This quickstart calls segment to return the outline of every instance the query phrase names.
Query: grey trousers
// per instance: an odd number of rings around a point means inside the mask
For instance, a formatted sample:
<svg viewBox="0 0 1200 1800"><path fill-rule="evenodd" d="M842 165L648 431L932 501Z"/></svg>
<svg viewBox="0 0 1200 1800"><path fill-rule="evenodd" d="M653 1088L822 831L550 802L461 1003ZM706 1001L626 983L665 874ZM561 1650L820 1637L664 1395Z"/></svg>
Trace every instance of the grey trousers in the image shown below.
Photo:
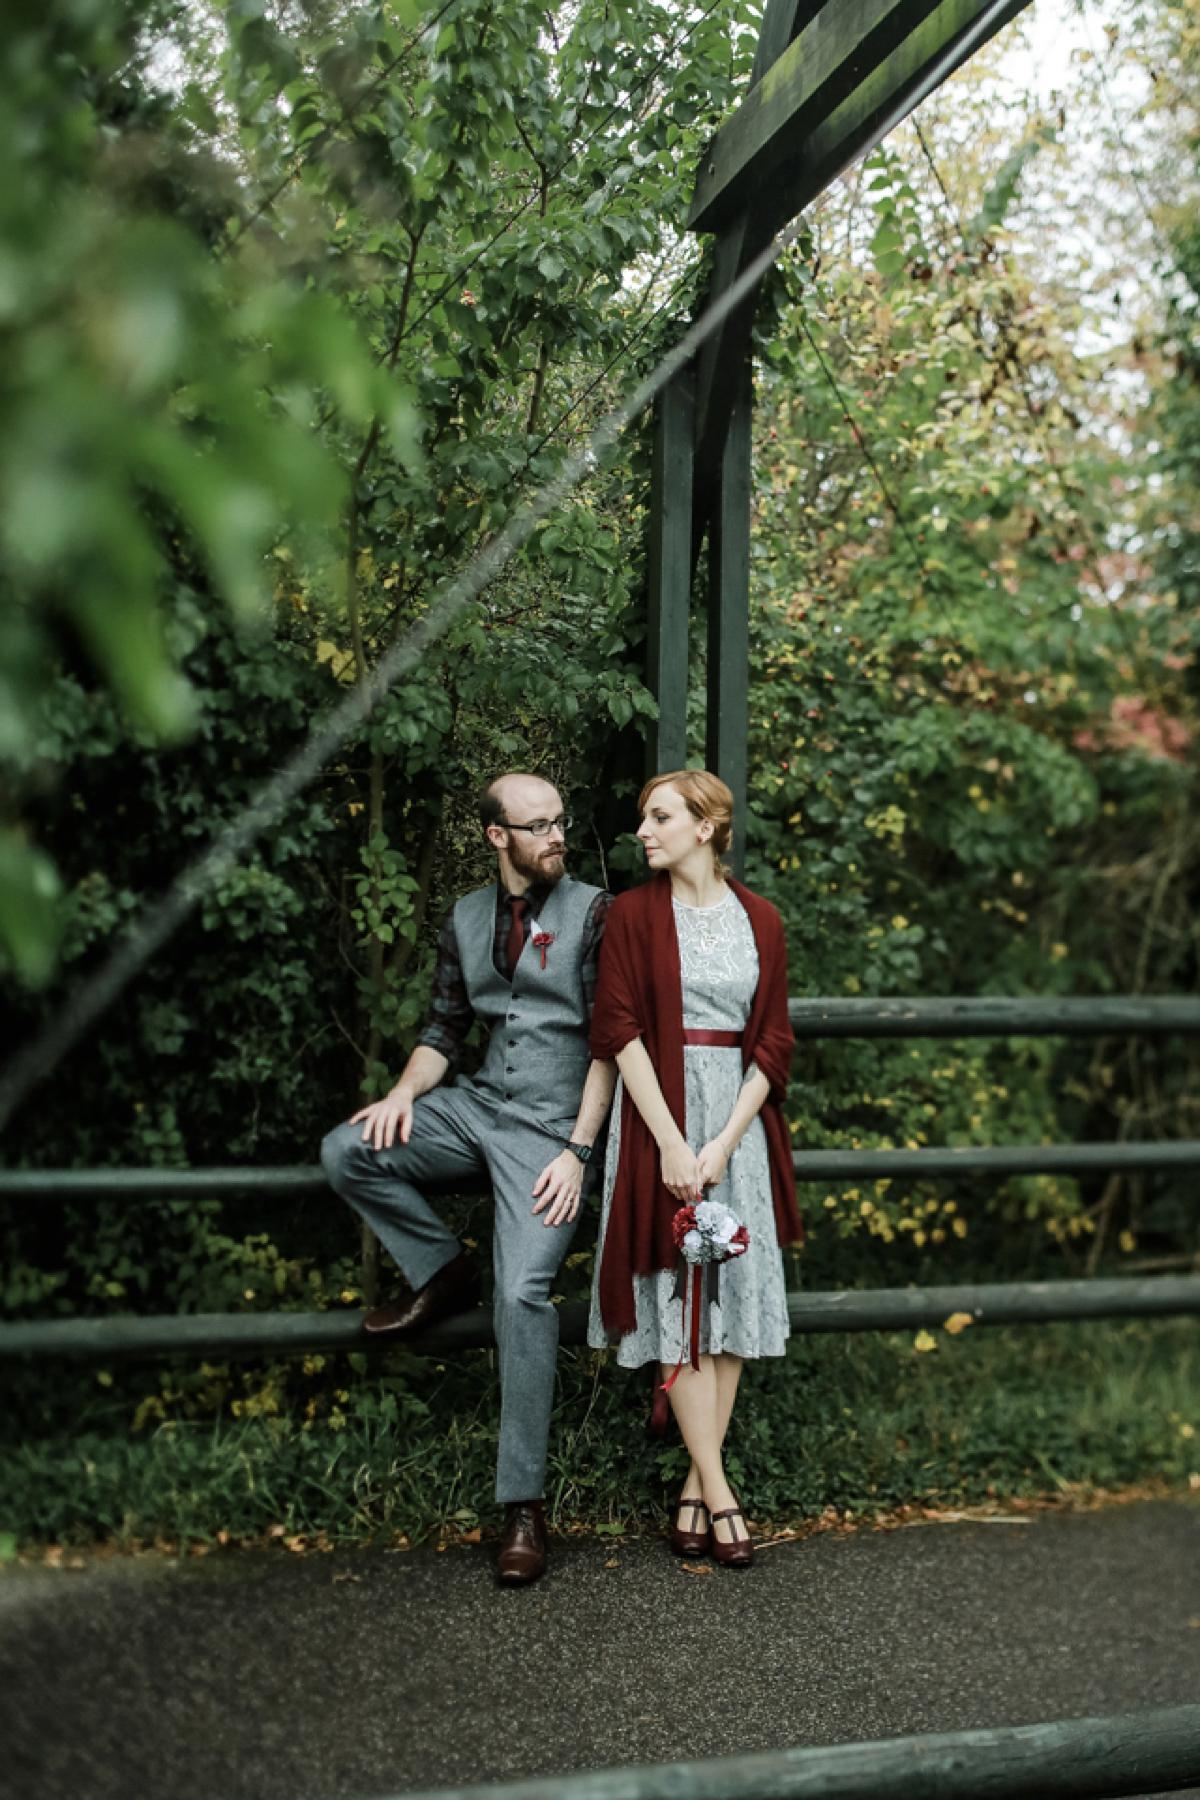
<svg viewBox="0 0 1200 1800"><path fill-rule="evenodd" d="M496 1496L501 1503L542 1497L558 1343L558 1315L549 1298L552 1284L579 1221L548 1228L533 1212L533 1187L543 1168L561 1152L566 1139L516 1119L471 1087L440 1087L416 1100L410 1143L378 1151L362 1142L362 1125L338 1125L322 1142L322 1164L332 1187L370 1225L413 1286L419 1289L458 1253L461 1246L425 1199L423 1188L490 1181L494 1195L494 1318L500 1358L502 1401Z"/></svg>

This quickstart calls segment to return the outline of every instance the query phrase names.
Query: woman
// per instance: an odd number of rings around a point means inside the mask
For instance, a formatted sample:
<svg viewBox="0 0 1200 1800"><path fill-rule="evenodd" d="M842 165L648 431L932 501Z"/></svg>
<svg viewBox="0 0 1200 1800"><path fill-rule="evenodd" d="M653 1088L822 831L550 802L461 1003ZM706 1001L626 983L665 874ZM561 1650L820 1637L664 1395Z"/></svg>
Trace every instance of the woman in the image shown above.
<svg viewBox="0 0 1200 1800"><path fill-rule="evenodd" d="M672 1545L681 1555L711 1553L718 1562L746 1567L753 1553L745 1518L723 1472L722 1451L744 1357L781 1356L790 1331L780 1245L801 1238L788 1131L781 1112L793 1039L787 1013L786 949L776 908L728 877L721 858L731 839L734 800L726 784L706 771L683 771L656 776L641 793L639 833L653 880L615 899L608 915L591 1031L592 1056L616 1060L620 1074L607 1157L603 1212L588 1338L595 1348L619 1338L618 1362L627 1368L657 1361L692 1462L673 1518ZM698 1372L685 1355L683 1303L677 1296L676 1212L706 1189L749 1229L746 1253L719 1265L719 1302L703 1307Z"/></svg>

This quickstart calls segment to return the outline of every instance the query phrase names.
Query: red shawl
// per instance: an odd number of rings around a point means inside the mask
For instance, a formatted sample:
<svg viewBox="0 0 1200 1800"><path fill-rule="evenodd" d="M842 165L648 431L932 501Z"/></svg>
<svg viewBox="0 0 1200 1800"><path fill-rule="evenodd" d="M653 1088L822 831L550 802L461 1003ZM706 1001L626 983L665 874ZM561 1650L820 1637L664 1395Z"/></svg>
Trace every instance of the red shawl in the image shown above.
<svg viewBox="0 0 1200 1800"><path fill-rule="evenodd" d="M593 1058L609 1061L639 1036L643 1039L670 1111L683 1132L686 1118L681 968L669 877L664 871L641 887L620 895L610 908L603 937L590 1039ZM607 1330L622 1336L637 1327L633 1277L674 1268L678 1257L672 1222L679 1204L661 1181L660 1151L626 1090L623 1100L620 1155L605 1240L599 1287L601 1313ZM797 1206L790 1138L782 1111L794 1038L788 1017L786 950L782 922L775 907L734 880L729 883L747 912L755 937L760 965L757 988L743 1036L743 1068L753 1061L770 1082L770 1095L762 1110L768 1146L777 1235L781 1244L799 1241L804 1234Z"/></svg>

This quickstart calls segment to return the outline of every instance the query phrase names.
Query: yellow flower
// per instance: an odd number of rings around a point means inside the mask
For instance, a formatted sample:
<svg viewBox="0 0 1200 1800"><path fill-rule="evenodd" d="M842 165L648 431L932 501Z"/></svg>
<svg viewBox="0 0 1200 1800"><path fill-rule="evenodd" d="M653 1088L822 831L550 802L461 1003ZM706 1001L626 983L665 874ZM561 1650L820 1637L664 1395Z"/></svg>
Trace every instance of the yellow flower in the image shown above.
<svg viewBox="0 0 1200 1800"><path fill-rule="evenodd" d="M957 1335L973 1323L973 1316L967 1312L959 1311L951 1314L944 1322L944 1330L953 1335Z"/></svg>
<svg viewBox="0 0 1200 1800"><path fill-rule="evenodd" d="M920 1330L914 1339L913 1348L918 1352L928 1352L936 1349L936 1339L926 1330Z"/></svg>

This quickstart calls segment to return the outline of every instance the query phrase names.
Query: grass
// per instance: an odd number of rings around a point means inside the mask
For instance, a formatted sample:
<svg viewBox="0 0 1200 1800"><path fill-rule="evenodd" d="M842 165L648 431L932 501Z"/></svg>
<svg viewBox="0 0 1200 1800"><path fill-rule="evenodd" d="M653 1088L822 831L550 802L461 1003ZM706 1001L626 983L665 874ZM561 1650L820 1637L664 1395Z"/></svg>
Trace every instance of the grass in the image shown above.
<svg viewBox="0 0 1200 1800"><path fill-rule="evenodd" d="M747 1366L728 1447L730 1472L754 1518L792 1525L833 1508L843 1515L868 1516L908 1504L951 1505L1160 1482L1184 1484L1200 1465L1200 1321L1181 1320L939 1333L925 1352L908 1335L793 1339L786 1360ZM164 1542L183 1544L287 1534L338 1542L389 1541L490 1525L498 1515L491 1498L498 1416L494 1358L477 1353L440 1366L402 1355L366 1373L341 1367L333 1415L313 1420L269 1371L257 1371L260 1391L280 1394L276 1410L232 1409L130 1429L130 1408L113 1402L107 1416L69 1420L19 1388L0 1442L0 1532L21 1543ZM685 1461L677 1437L651 1444L643 1433L650 1382L588 1352L563 1352L546 1497L557 1525L630 1529L659 1520L677 1487Z"/></svg>

